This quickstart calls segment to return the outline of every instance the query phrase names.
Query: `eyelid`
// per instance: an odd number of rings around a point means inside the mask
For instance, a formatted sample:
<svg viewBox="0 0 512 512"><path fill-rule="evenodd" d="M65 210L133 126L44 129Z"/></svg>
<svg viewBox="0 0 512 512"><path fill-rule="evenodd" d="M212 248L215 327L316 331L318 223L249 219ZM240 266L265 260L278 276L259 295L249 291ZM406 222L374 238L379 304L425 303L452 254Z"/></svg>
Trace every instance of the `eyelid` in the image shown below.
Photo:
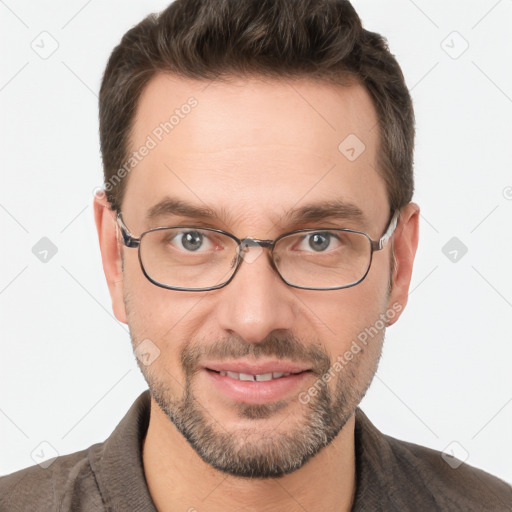
<svg viewBox="0 0 512 512"><path fill-rule="evenodd" d="M342 243L342 241L337 233L331 233L330 230L322 230L316 230L311 232L301 233L297 233L295 236L299 237L299 240L295 243L298 245L308 242L311 236L319 234L329 234L329 244L326 251L320 251L317 253L327 252L335 249L337 247L331 247L332 243L336 244L336 241ZM311 247L311 251L304 249L298 249L306 252L315 252Z"/></svg>
<svg viewBox="0 0 512 512"><path fill-rule="evenodd" d="M348 229L359 231L365 231L364 226L363 226L355 221L345 220L326 219L321 221L308 221L298 224L294 224L282 230L287 233L307 229L311 229L317 231Z"/></svg>
<svg viewBox="0 0 512 512"><path fill-rule="evenodd" d="M218 223L210 222L206 220L185 218L183 217L175 217L170 220L168 216L163 222L159 221L157 225L151 226L147 229L154 229L160 227L173 227L177 226L185 228L195 228L199 229L206 228L219 229L223 229L218 227Z"/></svg>
<svg viewBox="0 0 512 512"><path fill-rule="evenodd" d="M187 222L179 222L162 224L148 229L146 231L165 229L177 229L181 232L185 231L201 230L205 230L204 234L210 238L219 231L237 239L242 239L246 236L239 237L232 232L224 229L213 223L205 222L194 220L189 223ZM283 231L276 236L275 240L292 235L311 235L311 234L345 230L363 232L355 227L347 227L345 224L342 228L338 225L330 227L324 224L319 227L313 226L308 228L307 224L301 227L297 227L294 229ZM250 235L246 235L250 238L258 238ZM208 230L215 230L212 232Z"/></svg>
<svg viewBox="0 0 512 512"><path fill-rule="evenodd" d="M177 229L175 234L173 234L172 238L169 238L168 243L176 247L177 250L181 250L186 251L186 249L179 246L183 239L183 235L187 233L197 231L197 229L193 228L182 228ZM212 247L215 247L215 243L211 236L207 233L201 233L201 249L206 250L211 250ZM206 247L202 247L207 243Z"/></svg>
<svg viewBox="0 0 512 512"><path fill-rule="evenodd" d="M348 231L349 232L354 231L359 232L363 232L355 228L349 227L330 227L323 225L321 227L317 227L297 229L289 231L279 237L291 235L310 235L318 233L329 233L335 236L342 236L344 232Z"/></svg>

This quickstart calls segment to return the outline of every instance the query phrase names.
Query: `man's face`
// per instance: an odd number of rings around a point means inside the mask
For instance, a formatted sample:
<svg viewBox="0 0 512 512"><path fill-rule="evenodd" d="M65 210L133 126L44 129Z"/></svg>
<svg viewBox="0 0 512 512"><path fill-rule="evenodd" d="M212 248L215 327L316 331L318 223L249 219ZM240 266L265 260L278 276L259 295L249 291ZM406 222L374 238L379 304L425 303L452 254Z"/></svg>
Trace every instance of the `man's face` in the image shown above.
<svg viewBox="0 0 512 512"><path fill-rule="evenodd" d="M154 285L142 273L136 249L122 248L123 274L113 293L115 316L129 325L134 348L146 339L161 352L150 365L139 364L159 409L157 415L172 429L169 418L205 461L220 470L239 476L271 477L296 470L336 436L355 410L376 372L384 334L381 315L397 320L399 312L388 313L397 297L389 294L390 246L374 254L368 277L356 286L342 290L316 291L293 288L284 283L270 265L266 248L254 260L248 257L226 288L197 292L168 290ZM124 222L134 236L157 226L201 226L222 229L242 238L274 239L284 233L303 228L350 228L367 232L375 240L383 234L389 219L389 207L384 182L375 170L378 138L377 118L370 97L361 86L339 87L305 81L283 83L254 80L210 84L160 75L150 81L139 102L131 139L132 152L147 143L150 135L157 143L130 173L122 206ZM287 212L311 204L319 205L337 200L358 206L366 220L333 218L289 224ZM219 218L201 219L165 212L150 218L147 212L160 202L173 198L214 211ZM263 375L276 370L295 373L263 382L247 382L221 371ZM198 105L180 110L180 119L167 134L155 129L193 96ZM355 147L356 160L337 148L352 133L365 145ZM373 326L364 344L359 336ZM326 381L321 378L327 371L332 376Z"/></svg>

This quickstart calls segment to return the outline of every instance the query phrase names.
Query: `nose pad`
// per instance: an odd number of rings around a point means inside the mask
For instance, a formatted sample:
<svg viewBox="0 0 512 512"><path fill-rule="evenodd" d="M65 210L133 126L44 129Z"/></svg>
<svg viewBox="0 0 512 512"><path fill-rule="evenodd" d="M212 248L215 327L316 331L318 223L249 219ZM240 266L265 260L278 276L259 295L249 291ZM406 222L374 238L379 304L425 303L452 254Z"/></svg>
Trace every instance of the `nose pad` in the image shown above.
<svg viewBox="0 0 512 512"><path fill-rule="evenodd" d="M238 253L234 260L234 264L236 264L237 260L241 259L245 262L250 264L255 262L265 251L263 249L268 248L268 261L270 266L277 274L280 277L279 271L273 259L273 240L261 240L250 238L244 238L238 246Z"/></svg>
<svg viewBox="0 0 512 512"><path fill-rule="evenodd" d="M263 252L263 247L255 240L250 238L246 238L239 244L238 248L241 258L247 263L253 263Z"/></svg>

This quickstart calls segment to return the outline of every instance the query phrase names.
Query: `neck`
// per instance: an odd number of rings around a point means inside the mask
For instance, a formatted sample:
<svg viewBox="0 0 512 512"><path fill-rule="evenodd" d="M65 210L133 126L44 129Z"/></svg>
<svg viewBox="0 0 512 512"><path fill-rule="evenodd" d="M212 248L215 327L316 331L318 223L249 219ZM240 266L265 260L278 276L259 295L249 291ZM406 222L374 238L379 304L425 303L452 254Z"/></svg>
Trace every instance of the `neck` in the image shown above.
<svg viewBox="0 0 512 512"><path fill-rule="evenodd" d="M350 418L333 442L322 450L297 471L279 478L267 479L239 478L220 472L202 460L157 405L152 399L149 427L143 444L143 465L149 490L158 512L169 512L173 510L221 512L244 509L249 503L253 512L286 510L292 512L298 511L318 512L328 510L340 512L350 511L355 492L354 415Z"/></svg>

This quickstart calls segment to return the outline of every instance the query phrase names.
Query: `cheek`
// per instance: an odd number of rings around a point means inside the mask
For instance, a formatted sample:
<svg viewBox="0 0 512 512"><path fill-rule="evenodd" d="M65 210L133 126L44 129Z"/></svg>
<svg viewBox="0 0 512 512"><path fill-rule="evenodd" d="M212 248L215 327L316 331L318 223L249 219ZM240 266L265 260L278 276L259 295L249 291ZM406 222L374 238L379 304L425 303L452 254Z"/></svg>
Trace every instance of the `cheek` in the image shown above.
<svg viewBox="0 0 512 512"><path fill-rule="evenodd" d="M326 293L322 296L317 296L315 300L304 301L309 308L304 316L305 324L302 324L302 329L315 330L314 335L322 340L333 362L339 357L346 361L358 358L362 360L374 360L380 352L382 340L386 325L381 316L387 309L387 287L369 280L365 281L354 287Z"/></svg>
<svg viewBox="0 0 512 512"><path fill-rule="evenodd" d="M171 358L177 358L178 346L192 338L204 315L200 315L202 295L191 292L183 292L170 290L154 285L142 274L137 257L126 261L124 273L124 297L131 337L134 346L147 338L158 346L162 354L169 363Z"/></svg>
<svg viewBox="0 0 512 512"><path fill-rule="evenodd" d="M329 333L336 338L341 339L345 338L349 335L357 334L358 330L365 327L374 322L385 306L387 297L384 289L377 295L375 291L375 287L364 287L361 283L355 287L337 291L329 292L325 292L326 295L307 302L312 314L318 316L325 324L326 333Z"/></svg>
<svg viewBox="0 0 512 512"><path fill-rule="evenodd" d="M386 326L385 321L381 318L387 307L384 294L381 300L376 300L376 297L362 294L354 294L349 300L339 301L338 306L338 311L331 311L332 322L331 327L337 334L329 336L325 341L332 363L333 372L338 378L330 385L333 392L336 385L341 385L344 393L355 393L352 399L359 400L359 394L372 380L378 365L381 353Z"/></svg>
<svg viewBox="0 0 512 512"><path fill-rule="evenodd" d="M132 340L136 344L142 340L148 338L157 342L161 339L163 333L167 330L166 326L171 319L164 312L172 311L172 307L168 307L165 302L169 300L169 291L155 285L144 276L137 257L138 252L134 251L125 257L123 274L124 286L124 298Z"/></svg>

